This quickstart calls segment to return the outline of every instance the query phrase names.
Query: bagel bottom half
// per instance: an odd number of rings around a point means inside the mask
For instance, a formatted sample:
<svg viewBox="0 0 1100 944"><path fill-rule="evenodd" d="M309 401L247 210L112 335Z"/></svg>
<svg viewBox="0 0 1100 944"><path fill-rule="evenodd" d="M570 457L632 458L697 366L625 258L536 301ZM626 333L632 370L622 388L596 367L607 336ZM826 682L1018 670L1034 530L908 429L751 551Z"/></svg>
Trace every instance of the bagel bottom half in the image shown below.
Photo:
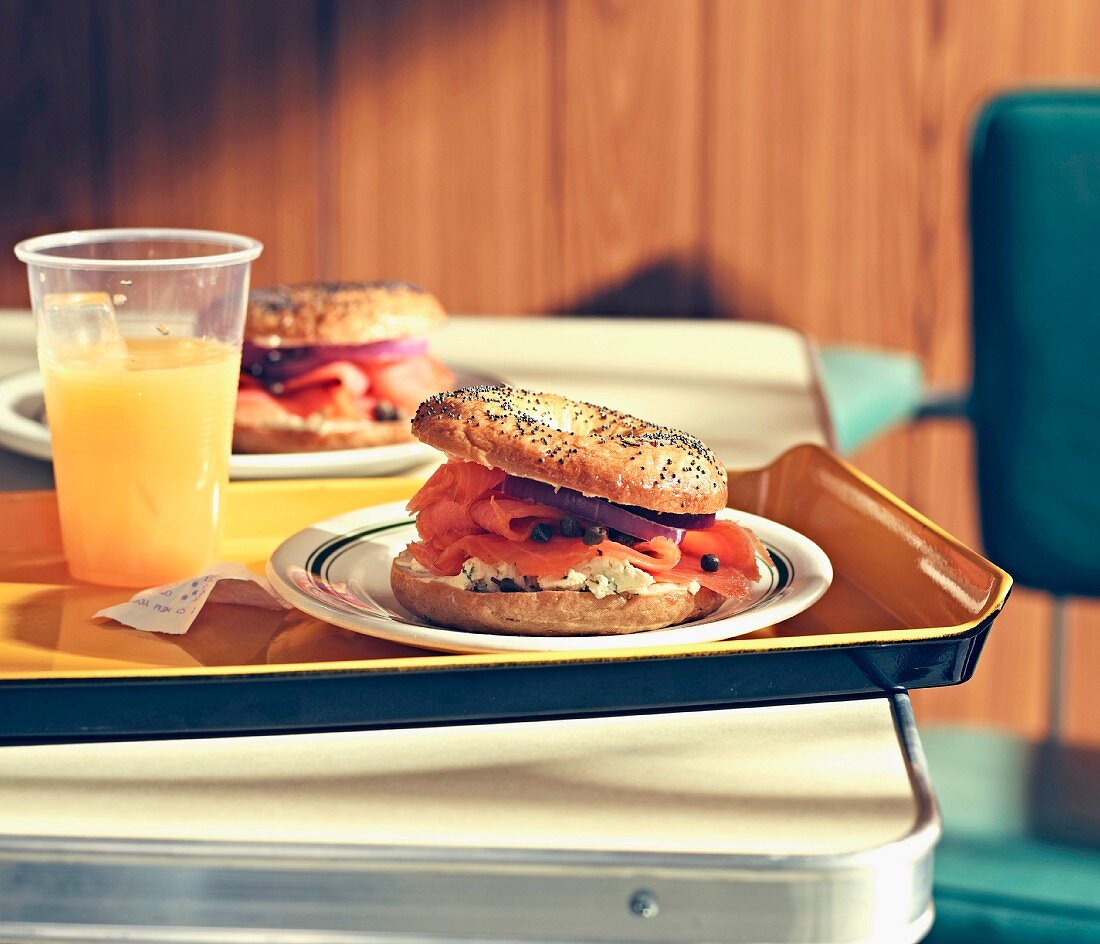
<svg viewBox="0 0 1100 944"><path fill-rule="evenodd" d="M704 587L693 595L685 586L657 595L611 595L598 599L587 591L561 590L506 593L481 593L458 589L442 581L415 575L395 562L391 568L391 585L397 599L405 608L436 625L476 632L515 635L555 636L620 635L663 628L703 617L715 611L724 600L722 596Z"/></svg>
<svg viewBox="0 0 1100 944"><path fill-rule="evenodd" d="M407 421L367 422L342 426L329 423L316 425L271 423L260 425L235 424L233 434L233 451L237 453L283 453L325 451L363 448L396 444L414 440Z"/></svg>

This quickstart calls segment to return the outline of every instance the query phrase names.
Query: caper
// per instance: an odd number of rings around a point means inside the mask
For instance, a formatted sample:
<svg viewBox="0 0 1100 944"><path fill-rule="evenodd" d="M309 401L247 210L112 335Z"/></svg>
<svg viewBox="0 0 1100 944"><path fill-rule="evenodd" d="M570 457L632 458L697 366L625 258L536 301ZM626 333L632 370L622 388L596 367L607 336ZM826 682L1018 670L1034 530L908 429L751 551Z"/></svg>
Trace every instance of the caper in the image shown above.
<svg viewBox="0 0 1100 944"><path fill-rule="evenodd" d="M592 546L598 545L604 542L607 537L607 529L599 526L590 526L584 532L582 541L585 545Z"/></svg>
<svg viewBox="0 0 1100 944"><path fill-rule="evenodd" d="M559 529L563 537L578 537L583 533L583 529L574 517L567 515L560 520Z"/></svg>
<svg viewBox="0 0 1100 944"><path fill-rule="evenodd" d="M540 523L533 528L530 536L533 541L537 543L544 544L549 542L553 536L553 532L551 526L545 523Z"/></svg>
<svg viewBox="0 0 1100 944"><path fill-rule="evenodd" d="M701 557L700 564L704 571L713 573L718 571L720 566L720 560L718 556L714 554L706 554Z"/></svg>
<svg viewBox="0 0 1100 944"><path fill-rule="evenodd" d="M379 401L375 406L373 410L373 417L376 421L385 422L389 422L398 419L398 412L394 404L388 401Z"/></svg>

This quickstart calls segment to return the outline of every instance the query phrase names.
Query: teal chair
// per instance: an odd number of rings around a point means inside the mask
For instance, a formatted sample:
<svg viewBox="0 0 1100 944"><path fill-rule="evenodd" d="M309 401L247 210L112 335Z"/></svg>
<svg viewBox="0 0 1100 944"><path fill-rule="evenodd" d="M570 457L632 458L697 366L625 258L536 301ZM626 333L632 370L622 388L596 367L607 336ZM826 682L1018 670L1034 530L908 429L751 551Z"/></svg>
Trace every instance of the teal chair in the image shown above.
<svg viewBox="0 0 1100 944"><path fill-rule="evenodd" d="M913 419L921 408L925 398L923 376L919 359L913 354L858 347L833 346L823 348L819 354L823 391L828 404L838 450L844 454L850 454L884 431Z"/></svg>
<svg viewBox="0 0 1100 944"><path fill-rule="evenodd" d="M1060 740L1065 598L1075 596L1100 597L1100 92L1034 91L1000 96L986 105L975 124L970 175L974 366L973 386L963 411L975 429L982 534L985 553L1012 574L1018 584L1051 593L1055 602L1051 690L1051 738L1039 745L981 730L925 730L924 741L944 820L944 838L937 852L935 879L937 921L928 942L1014 944L1100 941L1100 753L1065 747Z"/></svg>

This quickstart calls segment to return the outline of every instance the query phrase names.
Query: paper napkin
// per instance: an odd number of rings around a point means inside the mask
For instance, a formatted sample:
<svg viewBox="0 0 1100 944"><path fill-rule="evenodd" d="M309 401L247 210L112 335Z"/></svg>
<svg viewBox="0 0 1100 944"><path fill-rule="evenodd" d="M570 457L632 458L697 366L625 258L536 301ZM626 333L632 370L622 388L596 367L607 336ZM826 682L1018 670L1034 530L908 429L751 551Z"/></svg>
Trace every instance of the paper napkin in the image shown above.
<svg viewBox="0 0 1100 944"><path fill-rule="evenodd" d="M267 581L255 575L241 563L218 563L198 576L173 584L161 586L139 592L127 602L104 609L96 613L94 618L110 619L129 627L146 631L178 635L185 634L206 604L215 603L251 606L274 610L290 609L273 592Z"/></svg>

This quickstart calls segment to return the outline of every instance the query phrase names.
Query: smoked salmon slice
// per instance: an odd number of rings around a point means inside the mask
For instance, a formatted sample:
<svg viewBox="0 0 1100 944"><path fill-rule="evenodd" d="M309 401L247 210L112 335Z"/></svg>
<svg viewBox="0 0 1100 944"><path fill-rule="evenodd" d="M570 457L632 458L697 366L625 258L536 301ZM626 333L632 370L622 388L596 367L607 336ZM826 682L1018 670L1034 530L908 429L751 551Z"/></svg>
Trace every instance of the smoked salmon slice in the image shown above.
<svg viewBox="0 0 1100 944"><path fill-rule="evenodd" d="M366 374L356 365L346 361L333 361L286 381L280 401L289 412L302 416L318 413L328 418L339 419L360 419L367 414L361 402L370 387L370 382Z"/></svg>
<svg viewBox="0 0 1100 944"><path fill-rule="evenodd" d="M709 572L702 570L697 559L684 557L678 566L659 575L659 580L680 584L686 584L693 581L724 596L736 599L743 599L748 597L751 581L745 574L731 567L722 566L717 572Z"/></svg>
<svg viewBox="0 0 1100 944"><path fill-rule="evenodd" d="M235 415L236 421L243 425L262 425L266 423L282 421L287 416L286 412L276 399L260 386L254 387L242 387L238 391Z"/></svg>
<svg viewBox="0 0 1100 944"><path fill-rule="evenodd" d="M365 363L363 367L369 374L374 393L380 399L390 401L403 410L414 411L422 400L429 396L452 388L455 381L453 373L439 361L427 355L394 359L379 359Z"/></svg>
<svg viewBox="0 0 1100 944"><path fill-rule="evenodd" d="M516 542L527 540L536 526L544 523L556 526L564 515L562 511L551 506L489 494L475 502L469 508L469 518L486 531Z"/></svg>
<svg viewBox="0 0 1100 944"><path fill-rule="evenodd" d="M243 375L239 385L236 417L239 422L251 425L285 420L289 416L307 416L318 414L327 418L360 420L369 415L376 400L367 396L369 380L366 374L351 362L337 361L324 365L285 382L282 393L274 397L261 383Z"/></svg>
<svg viewBox="0 0 1100 944"><path fill-rule="evenodd" d="M292 394L310 387L325 386L342 386L355 397L360 397L366 394L370 386L370 381L366 373L356 365L348 361L332 361L285 381L284 386L286 393Z"/></svg>
<svg viewBox="0 0 1100 944"><path fill-rule="evenodd" d="M754 534L730 521L718 522L707 530L687 531L680 546L665 537L629 545L607 540L597 545L585 545L580 538L567 538L555 533L549 542L537 543L528 539L537 524L551 524L556 531L565 513L555 507L504 496L498 491L505 478L503 471L453 459L438 469L408 504L408 510L417 514L417 528L421 541L409 545L409 553L426 568L440 575L456 576L467 559L477 558L490 565L512 564L521 575L558 580L599 557L627 563L650 574L658 581L686 584L694 581L729 598L742 599L748 595L751 583L760 577L756 557L765 550ZM715 554L721 563L718 572L704 571L700 559L707 554Z"/></svg>
<svg viewBox="0 0 1100 944"><path fill-rule="evenodd" d="M437 565L440 553L438 548L424 541L410 542L407 548L408 553L422 566L428 570L437 573L441 573Z"/></svg>
<svg viewBox="0 0 1100 944"><path fill-rule="evenodd" d="M426 482L412 497L406 505L407 510L412 513L416 513L426 508L447 494L450 485L453 479L453 468L454 462L448 462L436 469Z"/></svg>
<svg viewBox="0 0 1100 944"><path fill-rule="evenodd" d="M704 554L714 554L719 558L722 568L732 567L744 573L754 581L759 578L757 555L764 555L765 549L753 532L729 521L718 521L709 529L687 531L679 547L685 557L700 559Z"/></svg>
<svg viewBox="0 0 1100 944"><path fill-rule="evenodd" d="M471 504L479 498L500 486L507 475L502 470L486 467L476 463L462 462L454 471L455 477L452 484L452 493L455 500L462 503Z"/></svg>
<svg viewBox="0 0 1100 944"><path fill-rule="evenodd" d="M750 583L759 577L754 552L750 565L741 563L730 555L730 565L722 554L743 544L759 544L754 537L732 522L717 522L711 529L687 532L684 540L679 547L668 539L658 538L629 547L608 541L598 547L604 556L629 563L653 576L657 581L684 584L694 581L725 596L741 598L747 595ZM702 553L717 553L721 562L720 570L714 572L704 571L701 566L701 555L691 552L700 547L707 547ZM700 540L719 527L726 533L707 541ZM747 535L742 538L737 532Z"/></svg>
<svg viewBox="0 0 1100 944"><path fill-rule="evenodd" d="M466 535L478 533L483 529L470 517L471 507L448 499L441 499L419 512L417 522L418 532L423 540L436 543L442 548Z"/></svg>
<svg viewBox="0 0 1100 944"><path fill-rule="evenodd" d="M469 505L486 493L496 488L504 481L505 475L503 471L486 467L475 463L452 460L440 467L407 504L408 511L415 513L446 497L460 504Z"/></svg>
<svg viewBox="0 0 1100 944"><path fill-rule="evenodd" d="M597 547L598 554L613 560L621 560L651 574L661 574L672 569L681 561L681 549L669 539L658 537L646 542L642 542L630 547L614 542L607 541Z"/></svg>
<svg viewBox="0 0 1100 944"><path fill-rule="evenodd" d="M237 403L247 413L240 421L250 425L285 420L290 416L308 417L316 414L325 418L361 421L372 418L379 402L386 401L410 413L422 399L453 385L454 375L437 360L427 356L366 361L361 364L348 360L331 361L285 380L276 396L258 380L245 373L240 377L240 392L259 391L267 398L247 397Z"/></svg>
<svg viewBox="0 0 1100 944"><path fill-rule="evenodd" d="M330 419L360 419L365 415L356 399L343 387L333 385L307 387L294 393L280 396L277 401L288 414L305 417L317 414Z"/></svg>
<svg viewBox="0 0 1100 944"><path fill-rule="evenodd" d="M464 537L447 548L437 557L435 569L443 574L452 576L458 574L463 563L470 558L477 558L488 564L515 564L518 573L536 578L563 579L570 570L578 569L597 556L597 547L585 545L581 539L556 536L546 543L516 542L495 534L477 534Z"/></svg>

